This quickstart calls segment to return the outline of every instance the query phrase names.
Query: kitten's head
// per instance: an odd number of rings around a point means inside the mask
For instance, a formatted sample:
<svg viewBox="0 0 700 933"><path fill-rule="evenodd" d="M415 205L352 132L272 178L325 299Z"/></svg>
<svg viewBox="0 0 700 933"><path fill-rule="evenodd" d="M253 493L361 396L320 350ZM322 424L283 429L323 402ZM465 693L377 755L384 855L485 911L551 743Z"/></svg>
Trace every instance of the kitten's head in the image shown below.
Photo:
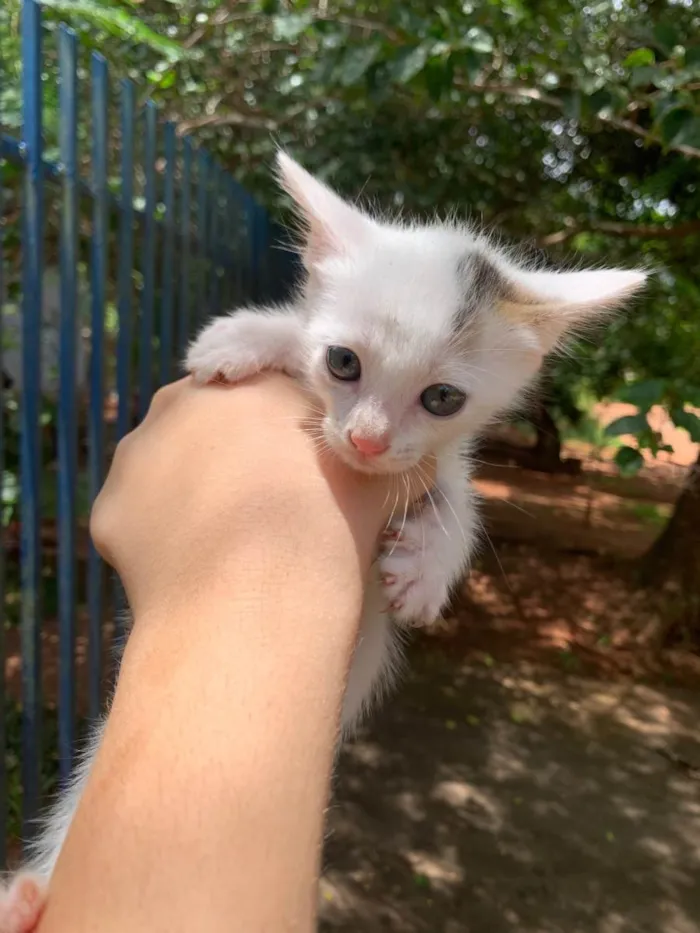
<svg viewBox="0 0 700 933"><path fill-rule="evenodd" d="M325 405L324 434L330 446L350 465L369 472L400 472L452 442L475 435L496 413L514 404L538 372L544 356L558 347L564 337L614 308L642 287L647 275L639 271L610 270L565 272L536 271L518 262L484 236L454 224L408 225L378 221L347 203L282 152L277 160L281 184L295 201L305 228L304 261L307 273L306 300L309 311L307 381Z"/></svg>

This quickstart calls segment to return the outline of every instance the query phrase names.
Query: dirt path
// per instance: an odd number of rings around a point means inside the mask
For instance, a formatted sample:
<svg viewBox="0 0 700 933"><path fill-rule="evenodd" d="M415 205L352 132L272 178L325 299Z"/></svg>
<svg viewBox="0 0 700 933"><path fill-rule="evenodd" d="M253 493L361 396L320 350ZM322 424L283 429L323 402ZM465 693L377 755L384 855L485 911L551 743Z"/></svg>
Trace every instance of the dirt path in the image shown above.
<svg viewBox="0 0 700 933"><path fill-rule="evenodd" d="M321 901L323 933L687 933L700 932L700 658L680 649L659 655L650 647L667 622L668 605L640 587L627 560L643 553L663 524L680 484L657 469L624 486L603 463L578 477L551 477L493 465L482 468L479 482L494 546L485 545L445 633L414 644L409 675L399 693L342 756L332 810Z"/></svg>
<svg viewBox="0 0 700 933"><path fill-rule="evenodd" d="M378 716L367 733L347 748L341 763L327 849L322 898L323 931L436 933L696 933L700 930L700 698L696 692L572 677L526 663L454 662L441 648L421 649L399 696Z"/></svg>

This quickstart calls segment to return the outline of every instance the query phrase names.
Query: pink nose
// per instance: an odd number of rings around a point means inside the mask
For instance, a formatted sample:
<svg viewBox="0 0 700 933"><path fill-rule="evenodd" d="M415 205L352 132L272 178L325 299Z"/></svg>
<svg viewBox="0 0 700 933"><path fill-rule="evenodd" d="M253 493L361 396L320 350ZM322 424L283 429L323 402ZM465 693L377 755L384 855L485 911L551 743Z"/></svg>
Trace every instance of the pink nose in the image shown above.
<svg viewBox="0 0 700 933"><path fill-rule="evenodd" d="M388 438L384 435L377 437L367 437L355 432L351 432L349 436L352 444L359 452L368 457L372 457L377 456L387 450L389 446Z"/></svg>

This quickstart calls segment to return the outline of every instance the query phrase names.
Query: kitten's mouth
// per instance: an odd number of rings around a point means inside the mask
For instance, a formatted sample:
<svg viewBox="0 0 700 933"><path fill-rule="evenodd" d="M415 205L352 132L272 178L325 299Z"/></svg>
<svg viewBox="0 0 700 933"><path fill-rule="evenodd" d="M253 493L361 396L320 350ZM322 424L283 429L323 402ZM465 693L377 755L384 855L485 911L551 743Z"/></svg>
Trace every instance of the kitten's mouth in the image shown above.
<svg viewBox="0 0 700 933"><path fill-rule="evenodd" d="M335 453L350 467L361 472L375 475L399 473L407 470L408 464L398 461L390 455L368 456L343 443L334 443L332 447Z"/></svg>
<svg viewBox="0 0 700 933"><path fill-rule="evenodd" d="M398 457L388 451L373 456L364 454L346 441L343 435L338 433L326 423L323 433L324 439L328 449L332 450L339 459L348 466L357 471L372 475L395 474L405 472L414 466L416 461Z"/></svg>

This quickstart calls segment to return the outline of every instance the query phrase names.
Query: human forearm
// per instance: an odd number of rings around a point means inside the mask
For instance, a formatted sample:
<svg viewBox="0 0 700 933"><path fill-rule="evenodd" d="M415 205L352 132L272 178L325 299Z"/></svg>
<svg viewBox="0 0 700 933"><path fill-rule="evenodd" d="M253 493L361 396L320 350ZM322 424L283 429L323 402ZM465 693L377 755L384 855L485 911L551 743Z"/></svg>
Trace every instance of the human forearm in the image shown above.
<svg viewBox="0 0 700 933"><path fill-rule="evenodd" d="M184 609L176 618L150 618L146 626L137 625L127 653L106 735L92 778L57 870L42 931L88 931L96 915L103 931L200 931L312 929L318 854L343 680L357 617L352 592L340 599L330 574L319 574L312 592L284 586L284 577L296 567L275 565L276 573L260 574L261 566L241 555L240 577L230 582L243 596Z"/></svg>
<svg viewBox="0 0 700 933"><path fill-rule="evenodd" d="M111 536L111 522L130 523L128 556L137 545L142 557L123 569L136 609L135 626L126 651L104 741L53 878L41 933L79 933L99 927L101 931L188 931L310 929L313 923L318 854L344 677L356 635L366 573L381 524L385 491L330 460L321 464L301 444L285 453L296 469L280 474L277 456L264 457L264 440L237 463L227 463L227 506L207 498L214 478L200 475L209 465L196 466L198 485L168 498L191 524L190 538L176 549L151 524L163 510L156 502L161 484L155 482L129 517L117 503L103 502L96 524L98 538ZM157 473L160 442L148 456L149 469ZM207 455L221 461L223 452L214 443ZM147 560L146 586L140 586Z"/></svg>
<svg viewBox="0 0 700 933"><path fill-rule="evenodd" d="M52 879L40 933L121 933L236 930L306 931L312 926L322 821L345 676L355 641L365 578L390 503L391 479L361 476L330 457L318 458L312 435L302 427L308 415L307 401L296 385L280 377L267 377L233 389L196 389L186 380L159 393L143 425L121 444L93 514L92 531L98 548L121 575L136 616L105 736ZM414 493L407 479L398 487Z"/></svg>

